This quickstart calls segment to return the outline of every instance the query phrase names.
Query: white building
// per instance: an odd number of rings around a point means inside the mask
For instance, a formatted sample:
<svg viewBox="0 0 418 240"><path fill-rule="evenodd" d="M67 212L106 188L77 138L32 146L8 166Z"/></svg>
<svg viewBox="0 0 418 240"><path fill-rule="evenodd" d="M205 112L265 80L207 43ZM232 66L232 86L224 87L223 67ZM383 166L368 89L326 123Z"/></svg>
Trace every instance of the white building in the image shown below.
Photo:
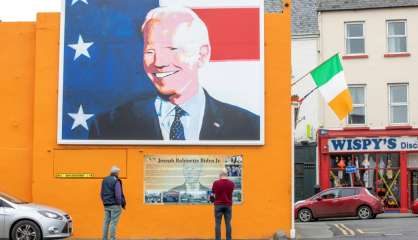
<svg viewBox="0 0 418 240"><path fill-rule="evenodd" d="M352 94L354 106L354 112L344 121L340 121L325 103L321 101L320 121L326 129L340 129L348 127L368 127L372 129L382 129L404 126L418 128L418 0L405 0L399 1L383 0L379 1L371 0L355 1L321 0L318 5L320 30L321 34L320 41L320 60L323 61L336 53L340 53L342 57L346 78Z"/></svg>
<svg viewBox="0 0 418 240"><path fill-rule="evenodd" d="M318 50L319 36L317 12L317 0L292 0L292 78L294 82L317 66L319 62L319 55ZM318 109L320 98L318 92L314 92L301 104L296 122L296 127L294 137L295 142L316 142L316 131L319 126L319 113ZM309 93L309 92L316 87L310 81L301 81L292 88L292 94L297 95L301 98Z"/></svg>

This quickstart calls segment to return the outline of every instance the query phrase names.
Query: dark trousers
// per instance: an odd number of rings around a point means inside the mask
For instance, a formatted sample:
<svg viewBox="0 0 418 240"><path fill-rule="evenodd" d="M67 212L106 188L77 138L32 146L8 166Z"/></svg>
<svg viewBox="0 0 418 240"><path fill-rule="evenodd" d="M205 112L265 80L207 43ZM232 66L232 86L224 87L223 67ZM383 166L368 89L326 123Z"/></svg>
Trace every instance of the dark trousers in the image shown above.
<svg viewBox="0 0 418 240"><path fill-rule="evenodd" d="M232 214L232 208L231 206L219 205L215 205L215 219L216 223L215 228L215 240L221 240L221 227L222 217L224 217L226 229L226 240L231 240L232 230L231 224Z"/></svg>

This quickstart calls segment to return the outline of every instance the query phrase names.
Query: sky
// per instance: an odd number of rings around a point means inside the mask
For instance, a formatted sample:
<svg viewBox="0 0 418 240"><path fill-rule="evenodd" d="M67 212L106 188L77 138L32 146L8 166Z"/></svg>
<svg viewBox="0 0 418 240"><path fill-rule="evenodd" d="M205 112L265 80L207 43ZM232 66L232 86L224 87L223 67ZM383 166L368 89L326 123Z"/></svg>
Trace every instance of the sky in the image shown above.
<svg viewBox="0 0 418 240"><path fill-rule="evenodd" d="M17 21L35 21L37 12L59 12L61 7L61 0L0 0L0 20L4 22Z"/></svg>

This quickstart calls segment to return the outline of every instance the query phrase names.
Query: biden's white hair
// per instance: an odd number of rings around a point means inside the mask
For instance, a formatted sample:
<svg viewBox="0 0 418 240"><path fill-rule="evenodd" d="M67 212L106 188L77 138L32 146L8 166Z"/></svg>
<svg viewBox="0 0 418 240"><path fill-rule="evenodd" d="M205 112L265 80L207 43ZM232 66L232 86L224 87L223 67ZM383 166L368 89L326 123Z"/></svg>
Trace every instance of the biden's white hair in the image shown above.
<svg viewBox="0 0 418 240"><path fill-rule="evenodd" d="M153 9L149 11L141 27L141 31L144 32L147 24L152 20L161 20L180 17L183 16L187 16L191 17L191 21L183 21L177 26L177 30L174 37L174 41L176 45L180 46L186 50L190 54L195 55L201 46L207 45L209 48L209 55L210 53L210 43L208 30L206 24L202 20L192 9L186 7L174 6L169 7L158 7Z"/></svg>

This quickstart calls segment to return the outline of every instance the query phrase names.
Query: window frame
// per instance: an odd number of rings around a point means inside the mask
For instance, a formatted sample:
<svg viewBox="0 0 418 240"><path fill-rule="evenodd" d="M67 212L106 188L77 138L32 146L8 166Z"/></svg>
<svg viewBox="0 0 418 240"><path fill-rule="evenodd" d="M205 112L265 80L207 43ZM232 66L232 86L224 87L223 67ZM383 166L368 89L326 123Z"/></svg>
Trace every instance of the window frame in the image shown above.
<svg viewBox="0 0 418 240"><path fill-rule="evenodd" d="M388 107L389 113L389 121L390 125L402 125L409 124L410 122L409 100L409 84L407 83L388 83L388 103L389 109ZM393 87L394 86L406 86L406 102L402 103L396 103L392 104L391 99L392 96L391 91L391 87ZM400 123L396 123L392 121L392 106L406 106L407 116L407 121L405 122Z"/></svg>
<svg viewBox="0 0 418 240"><path fill-rule="evenodd" d="M407 20L405 19L395 19L391 20L386 20L386 52L390 54L407 53L408 53L408 37L407 24ZM405 39L406 51L402 52L390 52L389 49L389 39L392 38L398 38L400 37L405 37ZM390 36L389 33L389 23L395 23L398 22L403 22L404 24L405 35L394 35Z"/></svg>
<svg viewBox="0 0 418 240"><path fill-rule="evenodd" d="M355 107L364 107L364 123L349 123L349 119L350 113L347 117L346 120L346 124L349 126L363 126L367 125L368 121L367 120L367 106L366 101L367 97L367 93L366 89L367 85L365 84L349 84L348 87L348 89L353 88L363 88L364 96L364 100L363 104L357 104L353 103L352 105L354 110Z"/></svg>
<svg viewBox="0 0 418 240"><path fill-rule="evenodd" d="M344 30L345 34L344 38L345 54L346 55L366 55L366 46L365 25L365 21L347 21L349 22L344 22ZM350 53L347 51L348 49L347 41L350 39L362 39L363 41L363 45L364 51L361 53ZM362 37L349 37L348 34L348 25L350 25L351 24L361 24L362 26Z"/></svg>

